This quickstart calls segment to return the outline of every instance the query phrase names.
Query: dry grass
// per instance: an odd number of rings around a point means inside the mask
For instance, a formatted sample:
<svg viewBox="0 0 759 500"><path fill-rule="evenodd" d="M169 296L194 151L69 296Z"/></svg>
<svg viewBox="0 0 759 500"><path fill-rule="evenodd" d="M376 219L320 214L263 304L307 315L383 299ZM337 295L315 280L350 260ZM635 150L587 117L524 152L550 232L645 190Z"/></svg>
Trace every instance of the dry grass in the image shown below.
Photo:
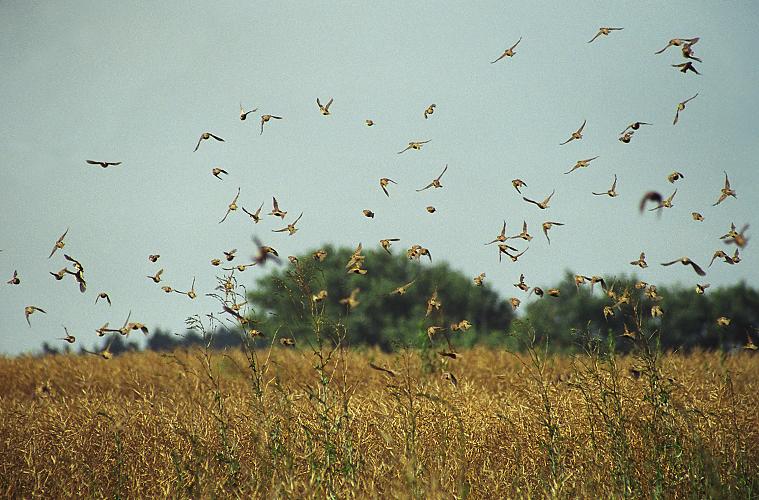
<svg viewBox="0 0 759 500"><path fill-rule="evenodd" d="M140 352L106 360L91 356L0 359L0 456L0 494L16 497L196 497L229 496L446 498L469 496L478 498L541 497L673 497L756 496L759 465L759 358L748 353L727 356L713 353L663 355L656 370L633 377L629 368L640 368L640 359L587 354L581 357L542 356L535 348L520 356L483 349L465 352L463 359L442 361L429 352L407 351L392 355L371 351L336 351L320 366L314 351L279 349L256 354L259 363L254 372L245 353L177 352L170 356ZM400 372L394 378L368 367L369 360ZM458 388L439 376L442 368L457 374Z"/></svg>

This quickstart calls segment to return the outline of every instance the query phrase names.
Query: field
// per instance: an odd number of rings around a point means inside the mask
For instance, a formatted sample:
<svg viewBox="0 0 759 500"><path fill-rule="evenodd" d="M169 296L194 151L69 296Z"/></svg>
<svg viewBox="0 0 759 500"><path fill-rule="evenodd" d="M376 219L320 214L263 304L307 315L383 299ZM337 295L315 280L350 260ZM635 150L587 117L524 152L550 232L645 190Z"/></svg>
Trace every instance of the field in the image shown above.
<svg viewBox="0 0 759 500"><path fill-rule="evenodd" d="M617 356L592 349L579 356L544 355L539 345L531 344L519 354L476 347L455 359L444 358L429 350L406 350L391 355L372 350L288 349L218 352L200 349L170 353L130 353L107 360L94 356L68 355L0 359L0 454L0 494L9 497L266 497L499 498L522 497L754 497L759 490L759 359L750 352ZM369 366L390 368L394 375Z"/></svg>

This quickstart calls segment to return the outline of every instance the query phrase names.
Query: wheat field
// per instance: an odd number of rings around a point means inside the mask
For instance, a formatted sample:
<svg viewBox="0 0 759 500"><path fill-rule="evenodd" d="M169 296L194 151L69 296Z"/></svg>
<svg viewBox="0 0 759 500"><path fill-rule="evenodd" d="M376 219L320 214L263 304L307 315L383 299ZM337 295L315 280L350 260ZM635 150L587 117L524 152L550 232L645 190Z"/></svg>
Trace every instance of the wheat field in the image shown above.
<svg viewBox="0 0 759 500"><path fill-rule="evenodd" d="M281 348L219 352L200 348L172 353L130 353L107 360L92 356L68 355L0 359L0 452L0 492L7 497L187 497L382 498L645 497L755 497L759 483L758 358L749 352L732 354L705 353L621 356L591 349L578 356L546 354L538 341L518 354L482 348L465 351L454 361L427 350L405 350L391 355L372 350ZM454 373L456 383L440 374ZM369 363L394 373L372 369Z"/></svg>

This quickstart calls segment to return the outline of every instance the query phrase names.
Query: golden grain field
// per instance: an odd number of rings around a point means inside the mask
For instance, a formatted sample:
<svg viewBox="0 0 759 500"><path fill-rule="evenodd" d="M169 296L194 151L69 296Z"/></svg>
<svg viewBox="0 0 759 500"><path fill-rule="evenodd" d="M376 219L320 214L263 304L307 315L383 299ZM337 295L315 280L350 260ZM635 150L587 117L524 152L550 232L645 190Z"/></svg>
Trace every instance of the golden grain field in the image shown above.
<svg viewBox="0 0 759 500"><path fill-rule="evenodd" d="M417 350L386 354L377 351L284 349L224 353L197 349L166 354L132 353L106 360L91 356L66 355L0 359L0 493L8 497L183 497L387 498L640 497L751 497L759 484L759 358L748 352L736 354L699 353L662 355L647 366L642 357L618 357L588 352L580 356L543 355L534 345L519 355L477 347L454 360ZM440 375L444 372L456 374L457 386ZM369 367L369 363L395 371L395 376Z"/></svg>

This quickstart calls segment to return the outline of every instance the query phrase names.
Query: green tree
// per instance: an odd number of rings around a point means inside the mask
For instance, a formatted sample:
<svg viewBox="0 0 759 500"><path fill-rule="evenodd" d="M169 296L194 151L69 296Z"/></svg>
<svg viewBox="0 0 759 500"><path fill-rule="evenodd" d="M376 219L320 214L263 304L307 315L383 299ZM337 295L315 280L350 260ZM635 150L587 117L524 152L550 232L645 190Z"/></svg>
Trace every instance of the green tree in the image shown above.
<svg viewBox="0 0 759 500"><path fill-rule="evenodd" d="M503 336L512 318L511 308L486 284L478 288L470 278L442 263L417 262L410 260L403 254L390 254L380 249L364 250L365 261L363 266L368 272L364 275L348 273L345 267L354 250L327 246L327 259L322 262L315 261L310 253L298 256L298 263L274 270L271 274L258 279L256 290L249 293L248 299L254 310L253 324L266 334L278 331L283 335L303 338L312 331L310 311L312 296L325 289L328 295L324 302L324 312L329 317L342 322L347 328L347 339L351 345L370 344L389 350L404 345L414 345L426 338L426 328L433 325L448 327L453 323L466 319L474 325L469 331L450 334L458 345L469 345L486 337ZM426 302L436 289L443 307L426 317ZM357 288L360 289L356 297L359 303L353 310L339 302ZM395 289L414 280L404 295L390 294Z"/></svg>

